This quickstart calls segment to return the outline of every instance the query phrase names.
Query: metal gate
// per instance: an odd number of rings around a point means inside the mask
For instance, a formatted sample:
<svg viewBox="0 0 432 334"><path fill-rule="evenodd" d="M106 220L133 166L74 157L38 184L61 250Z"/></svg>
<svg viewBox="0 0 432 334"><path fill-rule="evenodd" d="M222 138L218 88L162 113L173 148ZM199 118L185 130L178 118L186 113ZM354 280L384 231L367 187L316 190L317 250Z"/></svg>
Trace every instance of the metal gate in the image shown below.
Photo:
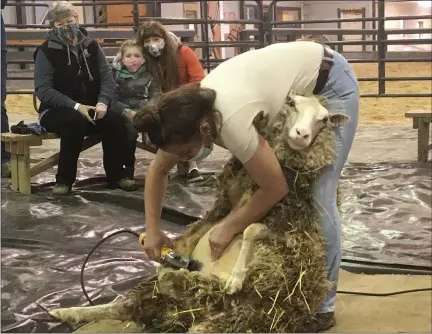
<svg viewBox="0 0 432 334"><path fill-rule="evenodd" d="M359 81L378 81L378 92L374 94L363 94L362 97L432 97L432 93L396 94L386 94L386 81L411 81L432 80L432 76L387 77L385 64L392 62L432 62L431 53L424 52L424 55L409 56L410 52L401 52L398 57L388 50L388 45L432 44L432 38L412 39L389 39L390 35L405 34L431 34L431 28L407 29L385 29L385 23L394 20L432 20L432 15L385 17L385 0L377 0L377 8L373 7L373 17L349 18L337 18L318 20L292 20L296 8L287 7L286 13L278 10L278 0L274 0L265 5L262 0L248 1L222 1L186 0L182 1L170 0L158 0L146 1L134 0L112 1L83 0L83 2L72 2L75 6L92 7L95 23L83 23L82 26L88 28L91 36L99 40L108 58L114 57L122 40L133 37L137 28L144 21L157 20L181 38L182 42L201 53L201 60L207 73L229 57L221 57L220 49L235 49L234 55L255 48L260 48L273 43L291 41L312 35L324 35L329 34L337 36L337 41L330 41L326 43L339 51L352 63L378 63L378 77L362 77ZM33 62L32 56L34 48L38 46L49 26L42 24L28 24L23 21L16 24L6 24L8 49L9 49L8 63L18 65L24 68ZM130 5L130 20L119 23L107 23L97 19L97 10L116 5ZM197 18L166 18L160 17L163 4L197 4ZM239 3L239 18L220 18L214 7L216 3ZM235 37L230 31L226 40L215 40L210 36L216 28L220 29L224 25L234 26ZM348 22L372 22L373 29L346 29L341 26ZM18 8L27 7L49 7L45 2L10 2L6 5ZM363 50L369 45L372 50L358 52L348 57L348 53L340 48L344 46L361 45ZM309 24L328 24L337 23L339 28L304 28ZM28 75L9 75L8 80L33 80L32 73ZM33 94L33 90L11 89L7 94ZM352 40L343 36L356 36L362 36L361 40ZM146 15L141 15L140 10L143 5L147 6ZM185 25L190 27L186 29L177 28ZM282 20L277 20L278 16L282 16ZM370 40L365 37L374 36Z"/></svg>

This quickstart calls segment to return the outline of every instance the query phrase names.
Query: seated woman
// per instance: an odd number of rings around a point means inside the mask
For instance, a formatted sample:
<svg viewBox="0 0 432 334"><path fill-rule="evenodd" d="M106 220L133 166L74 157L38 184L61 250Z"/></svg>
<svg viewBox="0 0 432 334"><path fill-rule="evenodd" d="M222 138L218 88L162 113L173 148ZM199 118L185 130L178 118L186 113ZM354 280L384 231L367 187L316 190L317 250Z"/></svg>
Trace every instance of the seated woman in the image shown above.
<svg viewBox="0 0 432 334"><path fill-rule="evenodd" d="M182 44L174 33L169 32L158 22L152 21L142 24L137 33L137 38L140 44L143 48L143 53L149 68L155 79L161 87L163 92L167 92L185 84L199 82L206 76L198 58L191 48ZM185 176L189 182L195 182L203 179L199 172L196 161L188 161L177 163L177 174L181 176Z"/></svg>
<svg viewBox="0 0 432 334"><path fill-rule="evenodd" d="M60 151L56 181L53 191L53 195L68 195L76 178L77 163L85 137L90 134L97 133L101 137L103 149L103 161L109 187L127 190L133 190L134 182L125 176L123 167L125 147L127 146L127 128L121 116L111 112L107 112L107 107L111 101L115 86L112 76L111 69L102 50L96 40L89 38L85 29L78 27L78 16L72 4L66 1L60 1L48 14L48 19L52 29L45 35L45 41L35 50L35 92L41 103L39 110L39 123L50 132L58 133L61 137L60 146Z"/></svg>
<svg viewBox="0 0 432 334"><path fill-rule="evenodd" d="M141 109L151 98L161 93L161 89L153 79L152 75L148 70L143 57L142 50L138 42L133 39L128 39L121 45L119 53L113 62L113 75L116 86L113 98L109 110L125 117L129 131L127 151L125 153L126 157L125 164L125 172L128 178L133 179L134 173L136 142L138 134L133 125L132 120L137 110Z"/></svg>

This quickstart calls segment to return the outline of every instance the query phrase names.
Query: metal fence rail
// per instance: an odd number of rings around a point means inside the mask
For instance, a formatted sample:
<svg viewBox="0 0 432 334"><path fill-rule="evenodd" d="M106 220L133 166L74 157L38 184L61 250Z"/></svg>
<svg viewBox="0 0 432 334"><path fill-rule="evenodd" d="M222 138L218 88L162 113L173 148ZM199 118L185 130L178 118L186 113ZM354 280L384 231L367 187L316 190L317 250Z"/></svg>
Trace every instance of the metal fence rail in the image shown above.
<svg viewBox="0 0 432 334"><path fill-rule="evenodd" d="M332 41L326 44L332 47L336 47L342 45L377 45L377 52L372 59L349 59L349 63L368 63L373 62L378 63L378 77L374 78L359 78L359 81L373 81L378 82L378 94L362 94L362 97L432 97L432 93L396 94L390 94L386 93L386 81L418 81L431 80L432 77L428 76L396 77L386 77L385 64L388 62L431 62L432 58L430 53L426 56L422 58L407 58L409 57L388 58L387 45L432 44L432 39L388 39L388 35L401 34L414 34L431 33L431 29L385 29L385 21L407 19L432 19L432 15L385 17L385 0L378 0L378 17L373 17L350 19L301 20L290 21L290 23L302 24L321 23L362 22L378 22L378 29L347 29L333 28L319 29L315 28L311 29L307 28L274 28L277 26L288 22L274 20L274 10L277 4L280 0L272 0L265 19L267 23L268 39L270 43L276 42L276 33L290 35L292 40L305 35L326 34L337 35L339 40L344 35L371 35L375 37L375 40L342 41Z"/></svg>
<svg viewBox="0 0 432 334"><path fill-rule="evenodd" d="M201 36L199 41L194 40L197 31L190 29L176 29L170 30L180 37L183 43L193 48L202 50L201 61L208 72L227 59L215 56L215 50L221 48L237 48L241 53L253 48L259 48L283 40L289 41L308 36L329 34L336 36L338 40L327 42L329 46L339 51L342 46L357 45L374 45L374 51L356 52L354 56L348 52L340 51L352 63L378 63L378 77L360 77L358 81L367 81L378 82L378 92L374 94L362 94L362 97L432 97L432 93L400 94L386 94L386 82L432 80L432 76L386 77L385 64L395 62L432 62L431 53L388 52L388 45L432 45L432 38L414 39L389 39L389 36L397 34L424 34L431 33L431 29L385 29L384 22L393 20L432 19L431 15L385 17L385 0L378 0L376 17L281 21L275 20L277 5L281 0L274 0L270 2L267 13L264 12L263 0L255 0L256 8L256 19L245 19L244 10L240 10L240 18L232 20L209 17L208 1L200 0L150 0L146 1L136 0L110 1L87 0L83 2L73 2L75 6L91 7L117 5L129 5L131 9L130 22L122 23L82 23L82 27L87 27L90 35L99 40L108 58L114 57L122 40L133 37L140 24L146 21L155 20L166 26L192 24L197 26ZM19 24L6 24L9 53L8 63L23 66L33 63L33 51L40 43L48 29L48 25ZM201 17L196 19L184 18L140 17L139 6L143 4L155 6L172 3L195 3L200 2L199 11ZM373 22L374 29L306 28L280 28L279 26L288 23L294 25L340 23L345 22ZM210 29L216 24L237 24L242 26L237 40L214 41L210 39ZM10 2L6 5L17 7L30 6L49 7L46 3ZM8 80L33 80L31 73L24 75L10 75ZM362 40L342 40L343 35L360 35ZM9 94L33 93L32 91L8 90ZM243 29L246 24L256 25L253 29ZM366 40L365 35L373 36L373 40ZM244 1L239 1L241 6L245 5Z"/></svg>

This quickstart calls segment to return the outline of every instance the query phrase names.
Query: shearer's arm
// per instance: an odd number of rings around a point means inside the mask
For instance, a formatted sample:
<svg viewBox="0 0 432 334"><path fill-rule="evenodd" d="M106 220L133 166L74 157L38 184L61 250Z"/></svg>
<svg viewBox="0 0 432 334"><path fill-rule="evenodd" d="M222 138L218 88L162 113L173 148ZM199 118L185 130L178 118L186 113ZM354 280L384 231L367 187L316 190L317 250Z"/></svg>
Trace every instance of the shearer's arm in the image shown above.
<svg viewBox="0 0 432 334"><path fill-rule="evenodd" d="M258 189L244 205L230 212L228 216L224 218L224 223L232 229L233 234L241 232L250 225L257 222L265 216L270 209L286 196L288 192L288 185L280 164L273 150L265 139L257 133L255 129L251 127L249 136L245 136L245 134L233 131L230 131L230 141L236 145L233 146L234 152L230 150L236 156L242 161L249 174L258 186ZM247 147L247 152L238 151L237 147ZM247 143L244 142L244 138L249 138Z"/></svg>
<svg viewBox="0 0 432 334"><path fill-rule="evenodd" d="M145 181L144 198L145 208L146 230L159 229L159 222L164 201L168 182L168 176L169 172L180 160L177 155L166 152L159 149L156 154L154 159L150 165L148 171Z"/></svg>

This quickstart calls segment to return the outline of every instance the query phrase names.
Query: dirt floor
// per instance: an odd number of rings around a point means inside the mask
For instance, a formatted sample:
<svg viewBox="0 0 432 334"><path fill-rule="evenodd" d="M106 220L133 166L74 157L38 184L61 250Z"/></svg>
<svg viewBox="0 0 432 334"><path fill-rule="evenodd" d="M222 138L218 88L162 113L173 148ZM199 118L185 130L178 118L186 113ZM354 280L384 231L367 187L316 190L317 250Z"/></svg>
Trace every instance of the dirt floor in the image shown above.
<svg viewBox="0 0 432 334"><path fill-rule="evenodd" d="M367 124L371 123L380 124L409 124L413 121L405 118L404 113L409 110L427 109L431 110L431 98L406 98L399 97L395 98L361 98L361 105L360 124ZM432 64L426 63L392 63L386 64L386 75L390 77L393 76L432 76ZM408 81L404 82L387 82L387 93L431 93L432 89L431 85L431 81ZM12 113L29 114L35 113L33 106L33 100L31 95L7 95L7 105L8 111ZM378 77L378 64L351 64L358 77ZM378 93L378 82L360 82L360 90L362 94L371 94Z"/></svg>
<svg viewBox="0 0 432 334"><path fill-rule="evenodd" d="M361 98L360 121L361 124L373 123L378 124L409 124L413 121L404 117L405 112L409 110L431 110L432 99L430 97L416 98L397 97L395 98ZM390 63L386 64L386 77L406 77L413 76L432 77L432 64L428 62L422 63ZM409 94L418 93L432 93L432 84L430 80L425 80L421 81L386 82L386 93L390 94L403 93ZM365 64L352 64L353 69L358 77L378 77L378 64L371 63ZM366 82L362 81L360 84L360 90L361 94L378 94L378 82Z"/></svg>
<svg viewBox="0 0 432 334"><path fill-rule="evenodd" d="M336 325L330 332L348 333L355 332L371 333L376 332L421 332L430 333L432 329L432 297L430 291L425 291L384 297L380 296L366 296L338 294L336 305ZM351 273L341 270L339 290L382 294L405 290L431 288L431 276L387 275L361 275Z"/></svg>

